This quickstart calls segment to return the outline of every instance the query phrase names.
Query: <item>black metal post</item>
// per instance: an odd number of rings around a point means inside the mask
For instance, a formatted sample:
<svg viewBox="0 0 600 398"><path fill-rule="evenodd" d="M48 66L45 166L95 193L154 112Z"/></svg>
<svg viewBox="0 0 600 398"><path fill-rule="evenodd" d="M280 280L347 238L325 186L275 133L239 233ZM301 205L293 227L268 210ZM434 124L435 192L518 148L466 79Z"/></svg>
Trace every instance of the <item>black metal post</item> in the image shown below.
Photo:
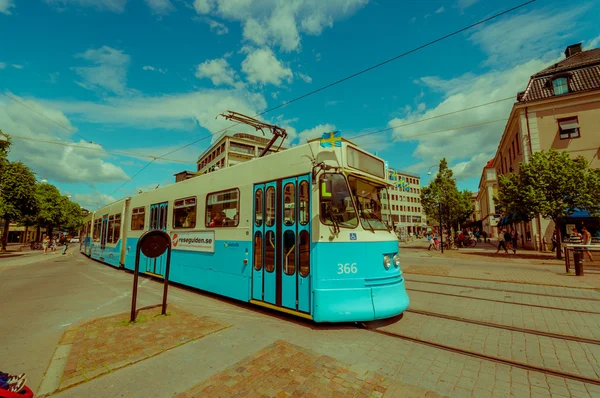
<svg viewBox="0 0 600 398"><path fill-rule="evenodd" d="M443 234L442 217L442 210L441 201L438 203L439 205L440 227L440 232L441 248L441 252L443 255L444 251Z"/></svg>
<svg viewBox="0 0 600 398"><path fill-rule="evenodd" d="M138 284L139 268L139 263L140 251L141 249L140 244L141 240L139 240L136 249L136 260L134 272L134 283L132 297L132 306L131 311L130 322L135 322L136 314L135 315L136 309L136 304Z"/></svg>
<svg viewBox="0 0 600 398"><path fill-rule="evenodd" d="M166 315L167 301L168 286L169 276L170 265L171 249L171 243L169 242L167 255L166 268L164 282L163 298L162 307L162 315Z"/></svg>

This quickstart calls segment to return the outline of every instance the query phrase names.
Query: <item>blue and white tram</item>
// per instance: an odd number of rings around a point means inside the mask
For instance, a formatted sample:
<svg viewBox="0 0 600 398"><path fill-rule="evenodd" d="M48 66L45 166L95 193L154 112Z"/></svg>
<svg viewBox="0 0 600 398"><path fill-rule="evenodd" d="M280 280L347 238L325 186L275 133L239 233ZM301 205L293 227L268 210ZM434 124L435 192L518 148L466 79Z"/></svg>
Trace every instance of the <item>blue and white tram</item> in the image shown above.
<svg viewBox="0 0 600 398"><path fill-rule="evenodd" d="M381 199L387 189L383 161L344 141L341 147L326 149L313 142L117 201L90 214L83 226L81 251L92 258L113 266L134 270L136 244L143 233L154 228L169 232L173 243L170 280L181 284L322 322L366 321L396 316L409 307L398 255L398 241L392 227L383 221ZM140 272L160 277L165 273L165 258L150 259L141 257Z"/></svg>

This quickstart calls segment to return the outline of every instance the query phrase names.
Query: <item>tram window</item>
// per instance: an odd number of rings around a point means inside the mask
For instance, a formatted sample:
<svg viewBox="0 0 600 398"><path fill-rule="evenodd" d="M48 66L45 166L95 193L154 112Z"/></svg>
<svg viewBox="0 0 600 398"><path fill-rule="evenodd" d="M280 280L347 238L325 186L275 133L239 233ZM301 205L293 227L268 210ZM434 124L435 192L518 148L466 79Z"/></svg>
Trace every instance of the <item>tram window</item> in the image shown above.
<svg viewBox="0 0 600 398"><path fill-rule="evenodd" d="M263 217L263 193L262 189L258 189L256 192L255 197L255 224L258 228L262 225Z"/></svg>
<svg viewBox="0 0 600 398"><path fill-rule="evenodd" d="M284 223L286 226L290 226L294 225L295 219L295 185L292 183L287 183L284 188Z"/></svg>
<svg viewBox="0 0 600 398"><path fill-rule="evenodd" d="M208 194L206 201L206 213L205 226L210 228L219 227L237 227L239 223L239 188Z"/></svg>
<svg viewBox="0 0 600 398"><path fill-rule="evenodd" d="M106 243L113 243L113 239L114 221L114 215L111 215L108 220L108 231Z"/></svg>
<svg viewBox="0 0 600 398"><path fill-rule="evenodd" d="M137 207L139 208L134 208L132 211L131 230L142 230L144 229L145 217L145 207Z"/></svg>
<svg viewBox="0 0 600 398"><path fill-rule="evenodd" d="M307 277L310 272L310 242L309 235L308 231L302 230L299 235L299 269L301 277Z"/></svg>
<svg viewBox="0 0 600 398"><path fill-rule="evenodd" d="M153 206L152 208L151 206L150 221L150 230L154 230L157 229L157 213L158 209L157 206Z"/></svg>
<svg viewBox="0 0 600 398"><path fill-rule="evenodd" d="M255 233L254 244L254 267L257 271L262 269L262 257L263 259L262 252L263 247L262 242L262 235L259 231Z"/></svg>
<svg viewBox="0 0 600 398"><path fill-rule="evenodd" d="M308 224L309 220L309 185L307 181L302 181L299 186L299 222L302 226Z"/></svg>
<svg viewBox="0 0 600 398"><path fill-rule="evenodd" d="M174 201L173 217L173 228L195 228L196 224L196 210L197 208L196 197L188 197L190 198L178 199Z"/></svg>
<svg viewBox="0 0 600 398"><path fill-rule="evenodd" d="M113 243L117 243L120 237L121 221L121 214L117 214L114 216L113 233Z"/></svg>
<svg viewBox="0 0 600 398"><path fill-rule="evenodd" d="M266 193L266 218L265 222L266 226L270 227L274 225L275 221L275 191L273 186L267 188Z"/></svg>
<svg viewBox="0 0 600 398"><path fill-rule="evenodd" d="M265 243L265 270L268 272L273 272L275 267L275 237L273 231L267 231L265 237L266 242Z"/></svg>
<svg viewBox="0 0 600 398"><path fill-rule="evenodd" d="M165 230L167 226L167 206L162 206L161 204L160 209L160 224L159 228L162 230Z"/></svg>
<svg viewBox="0 0 600 398"><path fill-rule="evenodd" d="M345 177L341 174L335 173L326 173L320 176L320 211L321 222L326 225L333 225L333 219L341 227L354 228L358 226L358 221L352 198L348 189Z"/></svg>
<svg viewBox="0 0 600 398"><path fill-rule="evenodd" d="M294 275L296 266L295 253L295 235L292 230L285 231L283 236L284 242L284 271L286 275Z"/></svg>

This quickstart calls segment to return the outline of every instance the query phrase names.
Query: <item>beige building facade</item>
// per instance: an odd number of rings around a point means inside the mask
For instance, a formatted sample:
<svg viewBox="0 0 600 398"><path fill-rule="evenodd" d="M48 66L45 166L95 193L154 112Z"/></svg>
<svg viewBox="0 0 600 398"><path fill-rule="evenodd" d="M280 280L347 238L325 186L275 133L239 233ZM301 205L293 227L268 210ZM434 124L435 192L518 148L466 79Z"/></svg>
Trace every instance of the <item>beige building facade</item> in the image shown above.
<svg viewBox="0 0 600 398"><path fill-rule="evenodd" d="M481 221L481 232L486 232L488 237L497 237L497 225L500 218L494 202L494 198L497 194L498 186L496 170L493 165L493 159L488 162L488 163L483 170L476 199L476 204L479 209L478 218L474 221Z"/></svg>
<svg viewBox="0 0 600 398"><path fill-rule="evenodd" d="M385 222L390 216L396 226L396 231L406 235L424 232L427 228L426 218L422 208L420 196L421 192L421 178L416 175L393 169L388 169L388 179L394 186L388 189L388 195L382 199L382 203ZM406 185L402 187L397 186L397 181L404 181Z"/></svg>
<svg viewBox="0 0 600 398"><path fill-rule="evenodd" d="M582 155L590 162L591 167L600 168L600 48L582 52L581 43L567 48L565 52L565 59L543 70L532 76L525 90L517 95L517 100L512 109L495 156L491 165L498 175L507 175L512 172L519 173L519 163L529 161L530 156L534 153L551 149L566 151L574 157ZM525 247L538 250L543 249L546 242L550 242L555 223L540 217L528 223L512 223L511 215L504 215L500 220L500 225L511 225L517 228ZM481 204L490 197L489 193L494 191L491 173L487 172L489 164L484 169L478 197ZM491 212L494 206L492 194L492 203L485 208Z"/></svg>

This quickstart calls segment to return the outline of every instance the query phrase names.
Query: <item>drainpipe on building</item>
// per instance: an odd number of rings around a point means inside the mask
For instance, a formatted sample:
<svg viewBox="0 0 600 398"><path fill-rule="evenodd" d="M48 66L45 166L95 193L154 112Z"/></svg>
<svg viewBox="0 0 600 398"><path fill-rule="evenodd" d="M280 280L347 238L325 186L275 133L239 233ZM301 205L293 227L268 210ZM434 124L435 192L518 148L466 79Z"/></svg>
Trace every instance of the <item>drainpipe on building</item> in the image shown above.
<svg viewBox="0 0 600 398"><path fill-rule="evenodd" d="M536 225L537 233L534 238L535 240L535 248L538 252L543 250L542 245L542 239L541 222L539 214L536 218ZM528 106L525 109L528 138L528 145L529 153L525 160L528 162L530 157L533 153L532 149L530 128L528 114Z"/></svg>

